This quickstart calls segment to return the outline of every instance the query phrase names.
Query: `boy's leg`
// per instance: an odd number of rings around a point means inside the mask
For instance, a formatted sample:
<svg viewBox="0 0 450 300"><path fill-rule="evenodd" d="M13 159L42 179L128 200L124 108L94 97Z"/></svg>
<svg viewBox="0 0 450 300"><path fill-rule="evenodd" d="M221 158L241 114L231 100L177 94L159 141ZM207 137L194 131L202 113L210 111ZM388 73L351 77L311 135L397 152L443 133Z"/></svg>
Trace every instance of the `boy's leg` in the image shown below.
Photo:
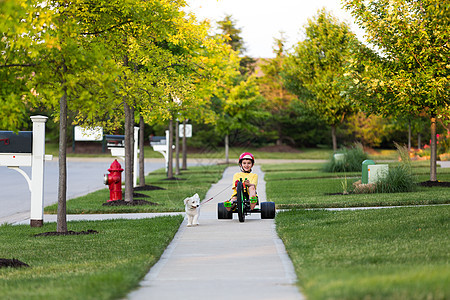
<svg viewBox="0 0 450 300"><path fill-rule="evenodd" d="M256 190L254 186L252 186L248 189L249 191L250 207L252 211L257 204L258 200L258 199L256 195Z"/></svg>
<svg viewBox="0 0 450 300"><path fill-rule="evenodd" d="M235 206L236 208L236 203L234 202L238 199L235 197L233 197L229 200L224 202L224 206L227 210L228 211L234 210Z"/></svg>

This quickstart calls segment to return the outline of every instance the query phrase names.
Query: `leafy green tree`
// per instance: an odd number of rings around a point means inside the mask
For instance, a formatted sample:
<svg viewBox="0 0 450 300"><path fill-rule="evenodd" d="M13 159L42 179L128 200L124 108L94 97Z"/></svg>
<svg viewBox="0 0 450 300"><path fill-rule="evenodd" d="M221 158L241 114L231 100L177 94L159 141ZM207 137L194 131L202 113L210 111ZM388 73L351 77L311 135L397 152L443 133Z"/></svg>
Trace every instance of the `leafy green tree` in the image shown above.
<svg viewBox="0 0 450 300"><path fill-rule="evenodd" d="M359 98L367 110L387 116L392 115L396 116L407 115L417 116L426 115L430 118L431 126L431 148L430 181L436 181L436 124L437 118L449 122L450 114L450 97L449 78L450 52L449 48L450 32L450 7L446 1L432 0L387 0L375 1L345 0L345 5L355 18L360 26L365 29L367 41L376 47L377 51L367 48L359 57L359 61L364 67L365 73L352 73L355 89L359 89L368 96Z"/></svg>
<svg viewBox="0 0 450 300"><path fill-rule="evenodd" d="M239 85L232 87L226 100L222 102L221 114L217 122L216 130L219 132L225 133L225 140L226 154L228 154L228 146L230 134L237 131L244 132L250 137L258 136L260 130L258 124L260 120L267 119L268 113L263 108L265 100L260 94L256 80L256 78L252 76L248 80L240 82ZM228 164L228 155L226 155L226 160Z"/></svg>
<svg viewBox="0 0 450 300"><path fill-rule="evenodd" d="M380 116L374 115L367 115L363 112L359 112L354 114L349 117L344 125L346 133L350 136L357 141L362 143L362 145L372 147L379 147L383 140L385 130L385 126L386 120ZM352 142L356 142L353 139Z"/></svg>
<svg viewBox="0 0 450 300"><path fill-rule="evenodd" d="M293 52L285 59L283 75L285 84L289 91L295 94L317 112L323 121L331 127L333 149L337 151L336 127L349 115L355 111L355 106L346 98L344 93L347 89L347 81L344 75L346 66L351 61L353 50L359 43L347 24L340 22L324 9L319 11L317 16L309 20L305 30L306 36L305 40L298 43Z"/></svg>
<svg viewBox="0 0 450 300"><path fill-rule="evenodd" d="M223 21L218 22L219 29L221 33L217 35L219 39L224 38L225 42L230 47L229 58L226 65L227 67L222 79L214 92L214 97L211 108L215 113L217 127L215 127L216 132L225 137L224 141L225 147L225 156L226 162L230 161L228 152L229 146L229 137L231 133L236 131L250 129L255 132L252 121L258 118L261 107L260 105L254 105L255 101L260 102L263 100L259 95L258 89L255 79L250 76L251 70L248 63L250 60L241 55L245 49L243 41L240 36L241 30L237 28L235 22L230 16L226 16ZM244 103L246 98L239 99L240 96L244 97L248 97L248 105ZM239 73L236 72L237 63L239 63ZM244 89L249 88L246 95ZM250 109L247 112L241 111L245 109ZM248 116L245 118L241 117L244 115ZM246 61L243 65L244 60Z"/></svg>
<svg viewBox="0 0 450 300"><path fill-rule="evenodd" d="M92 23L98 27L90 30L102 39L102 43L113 55L117 64L122 67L122 73L117 82L117 92L116 97L123 105L125 120L125 201L132 201L132 158L133 130L135 113L139 113L146 122L153 118L165 120L172 119L179 107L172 99L176 98L183 99L183 104L192 101L192 82L199 78L192 75L202 68L195 64L197 57L196 53L203 46L205 29L196 23L193 17L183 12L184 1L142 1L131 1L95 2L97 9L92 9L92 14L86 17L90 19L98 18Z"/></svg>
<svg viewBox="0 0 450 300"><path fill-rule="evenodd" d="M282 35L280 38L275 39L274 53L276 54L276 57L272 59L264 59L260 65L263 75L258 79L258 83L261 94L267 101L265 103L265 109L270 112L271 117L266 122L266 128L271 128L275 130L276 134L276 144L281 146L283 138L288 139L290 138L286 136L286 129L285 127L286 121L290 119L291 107L291 101L297 98L287 90L283 84L283 80L281 76L283 62L285 58L284 46L285 40Z"/></svg>
<svg viewBox="0 0 450 300"><path fill-rule="evenodd" d="M40 58L47 56L47 60L41 61L36 67L36 74L33 79L33 83L39 95L39 100L45 103L45 105L60 111L55 115L59 121L59 168L57 232L67 232L66 211L67 176L66 154L67 144L67 123L68 111L98 111L106 106L100 99L108 98L108 90L102 90L98 91L99 87L110 86L115 78L115 65L103 48L92 39L82 34L86 25L79 16L79 8L83 8L83 4L75 3L68 5L64 2L50 2L46 8L51 16L47 22L47 26L41 34L45 34L45 39L42 40L44 47L40 49Z"/></svg>
<svg viewBox="0 0 450 300"><path fill-rule="evenodd" d="M0 30L1 34L0 43L0 127L5 129L14 130L19 130L29 122L28 110L36 104L35 100L36 91L27 84L34 77L33 68L36 64L36 57L41 47L35 33L42 31L43 26L42 22L37 20L35 14L40 14L41 20L45 20L47 17L45 10L33 3L25 0L19 1L6 0L0 2Z"/></svg>
<svg viewBox="0 0 450 300"><path fill-rule="evenodd" d="M25 114L24 107L34 107L38 102L54 110L54 116L60 123L58 207L57 232L67 232L66 214L65 210L67 169L66 164L66 144L67 113L68 109L74 111L81 110L88 111L93 103L102 103L99 99L106 97L108 93L98 87L108 86L113 82L115 66L103 49L81 34L84 23L78 17L79 2L68 6L66 2L51 1L43 3L36 1L20 1L16 2L8 1L1 11L5 18L1 28L3 36L1 47L6 55L1 70L8 70L2 76L6 74L7 81L2 81L2 89L7 92L2 95L2 106L18 107L14 116L20 120ZM9 118L4 119L4 123L16 128L21 123L13 121ZM3 89L4 84L10 85L13 89ZM96 100L92 101L95 94Z"/></svg>
<svg viewBox="0 0 450 300"><path fill-rule="evenodd" d="M10 71L7 75L11 85L22 92L29 91L27 95L8 90L7 97L9 104L21 108L27 105L32 108L38 101L55 111L54 116L60 124L58 203L58 211L57 232L67 232L65 205L66 199L66 141L67 111L86 110L91 108L89 104L94 94L98 97L95 103L103 103L98 100L108 94L98 87L107 85L114 77L115 64L111 62L103 49L80 34L83 23L78 16L77 3L70 5L64 2L53 1L42 3L38 1L20 1L11 5L9 12L13 17L8 16L5 22L9 27L2 26L4 51L8 54L1 69ZM7 119L13 126L18 124ZM20 113L15 115L20 118Z"/></svg>
<svg viewBox="0 0 450 300"><path fill-rule="evenodd" d="M194 18L182 17L185 21L183 32L178 32L178 41L165 41L164 50L170 50L166 54L166 60L162 59L158 69L153 68L159 75L151 86L164 86L164 91L157 96L148 94L150 102L143 100L141 110L146 114L145 118L151 123L167 123L167 120L186 119L208 122L214 121L214 115L210 113L208 105L212 95L218 91L217 86L223 86L228 77L228 73L236 73L238 58L227 44L223 42L222 37L208 35L209 27L206 22L198 24ZM169 159L168 177L172 176L171 160ZM169 133L173 127L169 125Z"/></svg>

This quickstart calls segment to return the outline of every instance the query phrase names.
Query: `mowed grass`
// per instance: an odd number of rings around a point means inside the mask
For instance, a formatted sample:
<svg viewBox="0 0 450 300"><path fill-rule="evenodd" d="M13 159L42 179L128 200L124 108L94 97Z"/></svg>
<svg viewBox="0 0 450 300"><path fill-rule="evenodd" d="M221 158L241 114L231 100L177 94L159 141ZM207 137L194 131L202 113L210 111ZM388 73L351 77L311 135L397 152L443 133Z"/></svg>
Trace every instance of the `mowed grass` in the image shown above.
<svg viewBox="0 0 450 300"><path fill-rule="evenodd" d="M171 212L184 211L184 199L198 193L202 200L212 184L217 182L221 177L226 166L222 165L203 165L205 166L191 167L188 170L182 171L181 174L176 176L177 180L167 180L165 171L163 169L150 173L146 178L146 184L162 188L159 190L137 190L134 192L145 196L134 197L134 200L145 200L153 203L156 205L116 206L102 206L109 200L109 190L107 188L67 201L67 214L74 214L112 213L165 212ZM57 214L57 204L44 208L45 213Z"/></svg>
<svg viewBox="0 0 450 300"><path fill-rule="evenodd" d="M295 210L278 213L276 219L277 232L284 243L297 273L299 287L308 299L450 299L450 241L449 234L450 206L435 206L433 207L411 207L348 211Z"/></svg>
<svg viewBox="0 0 450 300"><path fill-rule="evenodd" d="M0 299L120 299L126 296L132 289L136 288L151 266L156 263L164 250L173 238L183 219L183 215L173 217L160 217L151 219L84 222L68 222L69 230L77 231L96 230L98 234L62 236L47 236L33 237L38 233L56 231L56 224L48 223L40 228L33 228L23 225L19 226L7 225L0 226L0 258L15 258L30 265L30 268L0 268Z"/></svg>
<svg viewBox="0 0 450 300"><path fill-rule="evenodd" d="M278 165L264 165L262 169L265 173L267 196L270 201L274 201L278 209L293 208L323 208L346 207L385 206L408 205L445 204L450 203L450 189L445 187L425 187L417 186L416 191L407 193L397 193L357 194L342 195L345 185L350 191L353 183L361 179L361 172L333 173L322 172L322 164L314 163L293 163ZM413 170L417 183L429 180L429 167L422 162L413 163ZM450 182L450 168L442 168L437 168L438 180ZM392 162L390 168L396 165Z"/></svg>
<svg viewBox="0 0 450 300"><path fill-rule="evenodd" d="M343 192L343 182L347 181L349 187L362 176L360 172L350 173L325 173L321 171L321 164L291 164L287 165L264 165L267 199L276 203L277 208L295 208L291 210L279 212L276 217L276 228L294 265L298 279L298 286L308 299L450 299L450 205L401 207L348 211L328 211L319 208L375 206L398 206L436 203L443 204L450 204L450 189L442 187L427 188L418 186L415 192L383 194L364 194L336 195ZM429 180L429 167L423 163L413 163L413 169L417 182ZM438 179L442 181L450 181L450 169L438 169Z"/></svg>

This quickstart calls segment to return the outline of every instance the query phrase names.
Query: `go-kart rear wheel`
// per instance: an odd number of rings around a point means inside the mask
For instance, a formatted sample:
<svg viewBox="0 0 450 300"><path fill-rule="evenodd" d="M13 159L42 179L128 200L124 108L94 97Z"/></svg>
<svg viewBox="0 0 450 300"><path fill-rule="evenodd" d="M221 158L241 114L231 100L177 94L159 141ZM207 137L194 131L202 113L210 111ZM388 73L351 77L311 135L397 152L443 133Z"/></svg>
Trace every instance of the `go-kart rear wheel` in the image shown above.
<svg viewBox="0 0 450 300"><path fill-rule="evenodd" d="M232 212L227 210L225 207L223 202L219 203L218 204L218 219L231 219L233 218L233 214Z"/></svg>
<svg viewBox="0 0 450 300"><path fill-rule="evenodd" d="M273 202L261 202L261 219L274 219L275 217L276 210L275 209L275 203Z"/></svg>
<svg viewBox="0 0 450 300"><path fill-rule="evenodd" d="M243 186L242 182L239 181L236 187L237 195L237 202L238 218L240 222L244 222L245 221L244 202Z"/></svg>

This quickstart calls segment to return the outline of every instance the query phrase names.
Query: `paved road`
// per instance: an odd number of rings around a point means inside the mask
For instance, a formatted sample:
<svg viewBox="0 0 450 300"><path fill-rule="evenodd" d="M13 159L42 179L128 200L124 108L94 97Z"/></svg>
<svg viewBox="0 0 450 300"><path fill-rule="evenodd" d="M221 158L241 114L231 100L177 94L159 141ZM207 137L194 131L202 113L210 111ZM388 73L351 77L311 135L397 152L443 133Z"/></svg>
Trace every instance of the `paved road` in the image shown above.
<svg viewBox="0 0 450 300"><path fill-rule="evenodd" d="M24 177L16 171L8 169L7 167L0 167L0 223L17 221L29 217L30 205L30 192L26 181ZM77 159L73 159L69 158L67 165L67 177L68 181L67 194L67 199L74 198L106 187L103 183L103 177L112 162L115 158ZM44 184L44 205L46 206L57 202L58 180L58 161L56 159L45 163ZM164 159L151 159L145 161L145 173L164 167ZM22 167L22 168L31 178L31 167ZM194 161L187 164L189 165L195 165L199 163Z"/></svg>

